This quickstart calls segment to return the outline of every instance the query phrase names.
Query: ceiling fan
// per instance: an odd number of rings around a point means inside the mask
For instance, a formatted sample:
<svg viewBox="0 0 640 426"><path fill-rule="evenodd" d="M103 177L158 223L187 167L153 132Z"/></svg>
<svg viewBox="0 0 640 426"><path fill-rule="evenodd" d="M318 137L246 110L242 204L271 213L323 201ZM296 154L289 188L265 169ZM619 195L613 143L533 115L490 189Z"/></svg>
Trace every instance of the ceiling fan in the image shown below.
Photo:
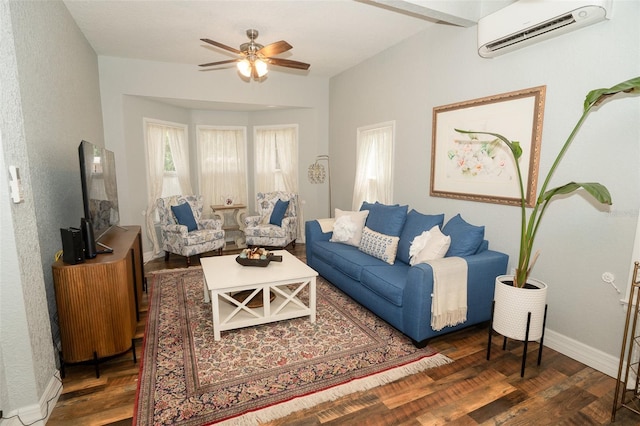
<svg viewBox="0 0 640 426"><path fill-rule="evenodd" d="M272 57L292 49L291 45L283 40L264 46L255 41L259 34L257 30L253 29L248 29L246 33L250 41L240 45L240 50L206 38L200 40L240 56L236 59L227 60L201 64L200 67L209 67L232 63L237 63L237 68L242 75L248 78L258 79L264 76L268 71L268 64L303 70L309 69L310 64L297 61Z"/></svg>

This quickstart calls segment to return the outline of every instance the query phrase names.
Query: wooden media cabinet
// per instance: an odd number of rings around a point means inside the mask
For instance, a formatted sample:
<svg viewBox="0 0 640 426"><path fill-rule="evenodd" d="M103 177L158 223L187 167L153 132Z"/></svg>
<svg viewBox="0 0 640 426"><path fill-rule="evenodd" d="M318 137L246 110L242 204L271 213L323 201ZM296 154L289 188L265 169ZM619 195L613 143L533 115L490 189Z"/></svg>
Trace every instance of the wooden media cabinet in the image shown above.
<svg viewBox="0 0 640 426"><path fill-rule="evenodd" d="M113 227L98 240L113 249L113 253L98 254L95 258L73 265L58 260L52 266L62 348L60 355L62 376L64 376L64 364L93 361L96 369L96 377L99 377L99 362L106 358L132 350L134 363L136 359L134 338L139 317L139 304L141 300L144 283L144 269L140 226Z"/></svg>

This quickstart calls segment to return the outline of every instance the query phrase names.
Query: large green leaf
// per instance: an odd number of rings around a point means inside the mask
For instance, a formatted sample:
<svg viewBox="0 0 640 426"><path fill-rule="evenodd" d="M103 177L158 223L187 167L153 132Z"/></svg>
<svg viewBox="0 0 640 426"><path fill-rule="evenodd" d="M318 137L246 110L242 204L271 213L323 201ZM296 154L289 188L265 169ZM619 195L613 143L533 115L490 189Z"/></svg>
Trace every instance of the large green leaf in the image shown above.
<svg viewBox="0 0 640 426"><path fill-rule="evenodd" d="M522 155L523 151L519 141L513 141L511 145L508 146L511 150L516 160L520 158Z"/></svg>
<svg viewBox="0 0 640 426"><path fill-rule="evenodd" d="M611 196L607 188L603 184L592 182L585 183L571 182L562 186L554 188L545 192L542 199L546 201L557 195L565 194L569 194L581 188L582 188L586 191L599 202L603 204L611 205L612 201Z"/></svg>
<svg viewBox="0 0 640 426"><path fill-rule="evenodd" d="M609 97L621 92L640 92L640 77L636 77L616 85L610 88L605 88L593 90L588 93L584 102L584 111L588 110L591 106L599 104Z"/></svg>

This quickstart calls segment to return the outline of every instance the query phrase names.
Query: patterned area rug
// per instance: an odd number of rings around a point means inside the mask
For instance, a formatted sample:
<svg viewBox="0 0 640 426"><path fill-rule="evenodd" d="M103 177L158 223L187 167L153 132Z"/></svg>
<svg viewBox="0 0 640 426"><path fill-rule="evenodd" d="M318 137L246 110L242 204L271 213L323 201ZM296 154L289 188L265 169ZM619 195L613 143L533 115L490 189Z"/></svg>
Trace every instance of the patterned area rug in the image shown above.
<svg viewBox="0 0 640 426"><path fill-rule="evenodd" d="M218 423L239 425L271 420L340 396L374 387L423 370L452 362L448 358L428 348L418 349L403 335L319 277L317 284L317 320L313 325L307 317L247 328L222 332L222 341L215 342L213 336L211 306L203 302L203 273L199 267L180 270L164 271L155 274L152 283L150 305L134 420L136 425L198 425Z"/></svg>

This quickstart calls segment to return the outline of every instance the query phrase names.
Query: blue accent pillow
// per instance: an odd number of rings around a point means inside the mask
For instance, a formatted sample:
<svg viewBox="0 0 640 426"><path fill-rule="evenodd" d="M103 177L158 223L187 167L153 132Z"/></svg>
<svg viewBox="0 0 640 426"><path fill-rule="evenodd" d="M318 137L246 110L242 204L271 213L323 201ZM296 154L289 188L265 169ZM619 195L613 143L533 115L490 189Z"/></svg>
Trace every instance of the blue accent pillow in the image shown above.
<svg viewBox="0 0 640 426"><path fill-rule="evenodd" d="M424 231L428 231L437 225L441 230L444 222L444 214L432 215L426 215L418 212L412 209L407 215L406 221L402 230L400 237L398 248L397 258L405 263L409 264L410 262L409 249L415 237L421 235Z"/></svg>
<svg viewBox="0 0 640 426"><path fill-rule="evenodd" d="M376 202L375 204L364 202L360 210L370 210L365 225L369 229L386 235L399 237L402 231L407 215L408 206L392 205L387 205Z"/></svg>
<svg viewBox="0 0 640 426"><path fill-rule="evenodd" d="M485 226L475 226L468 223L458 214L447 222L442 230L443 234L451 236L451 245L445 256L446 257L457 256L462 257L475 254L482 243L484 239Z"/></svg>
<svg viewBox="0 0 640 426"><path fill-rule="evenodd" d="M273 225L280 226L282 225L282 221L289 205L289 201L283 201L279 199L276 203L272 212L269 223Z"/></svg>
<svg viewBox="0 0 640 426"><path fill-rule="evenodd" d="M171 206L171 209L179 225L187 226L188 232L192 231L197 230L198 227L196 222L190 205L186 202L175 206Z"/></svg>

